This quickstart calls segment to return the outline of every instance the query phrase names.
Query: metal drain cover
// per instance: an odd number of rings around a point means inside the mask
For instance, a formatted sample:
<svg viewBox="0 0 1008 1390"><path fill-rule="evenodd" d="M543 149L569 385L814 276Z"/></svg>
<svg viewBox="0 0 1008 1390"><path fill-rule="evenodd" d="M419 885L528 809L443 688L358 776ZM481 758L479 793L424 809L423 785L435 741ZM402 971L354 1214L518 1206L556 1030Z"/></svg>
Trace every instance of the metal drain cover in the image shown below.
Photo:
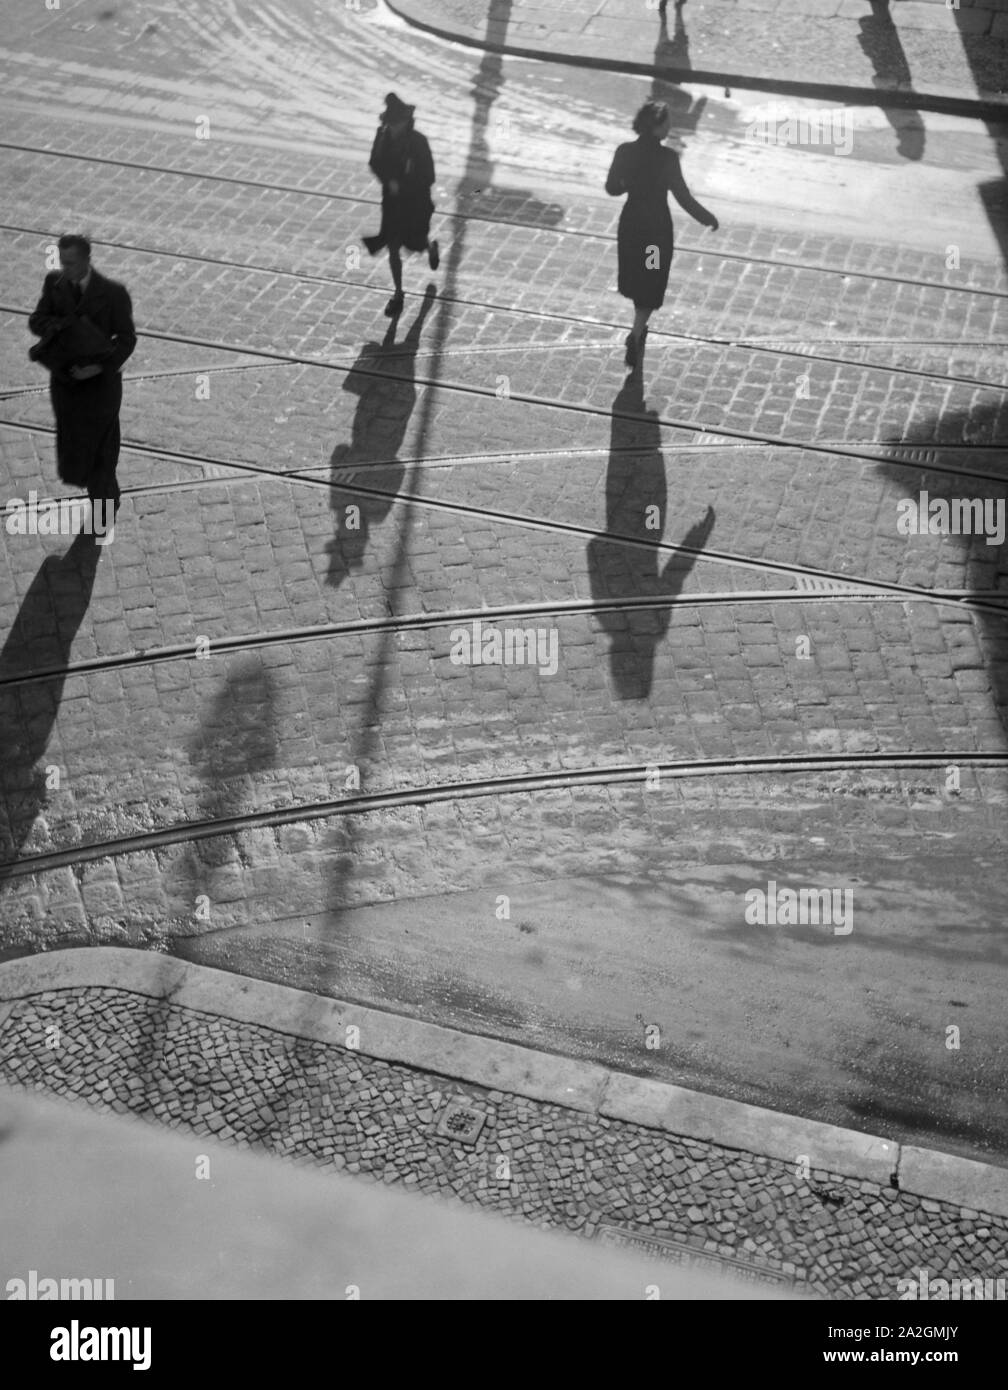
<svg viewBox="0 0 1008 1390"><path fill-rule="evenodd" d="M487 1114L464 1102L452 1101L444 1108L439 1118L435 1132L439 1136L445 1137L468 1146L475 1145L487 1119Z"/></svg>

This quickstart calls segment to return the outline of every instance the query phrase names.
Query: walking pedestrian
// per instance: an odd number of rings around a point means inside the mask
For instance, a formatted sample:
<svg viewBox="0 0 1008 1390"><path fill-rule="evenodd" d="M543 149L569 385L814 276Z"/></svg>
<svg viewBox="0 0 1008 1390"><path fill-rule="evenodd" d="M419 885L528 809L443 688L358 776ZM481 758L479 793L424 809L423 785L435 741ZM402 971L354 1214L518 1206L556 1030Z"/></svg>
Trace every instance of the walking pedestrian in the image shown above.
<svg viewBox="0 0 1008 1390"><path fill-rule="evenodd" d="M41 340L29 350L29 356L50 371L50 396L56 423L57 471L62 482L87 489L92 504L99 500L113 503L113 517L120 507L120 491L116 475L120 445L119 413L122 399L122 367L135 348L136 338L130 297L124 286L100 274L91 264L91 244L84 235L66 234L57 241L61 268L46 275L39 303L29 319L29 330Z"/></svg>
<svg viewBox="0 0 1008 1390"><path fill-rule="evenodd" d="M428 141L414 126L414 107L405 103L394 93L388 93L368 165L382 184L381 224L378 235L362 238L372 257L384 246L388 249L394 292L385 309L386 316L396 318L402 313L404 305L401 253L403 249L414 252L426 251L431 270L437 270L439 262L439 244L428 236L434 207L431 192L435 179L434 163Z"/></svg>
<svg viewBox="0 0 1008 1390"><path fill-rule="evenodd" d="M606 192L612 196L628 195L618 225L618 291L634 303L634 322L626 341L625 364L633 370L641 361L649 316L664 303L673 252L673 224L666 197L670 191L679 205L697 221L717 231L719 220L692 197L683 178L678 153L662 144L670 130L670 117L667 103L649 100L639 109L632 126L638 138L617 147L606 182Z"/></svg>

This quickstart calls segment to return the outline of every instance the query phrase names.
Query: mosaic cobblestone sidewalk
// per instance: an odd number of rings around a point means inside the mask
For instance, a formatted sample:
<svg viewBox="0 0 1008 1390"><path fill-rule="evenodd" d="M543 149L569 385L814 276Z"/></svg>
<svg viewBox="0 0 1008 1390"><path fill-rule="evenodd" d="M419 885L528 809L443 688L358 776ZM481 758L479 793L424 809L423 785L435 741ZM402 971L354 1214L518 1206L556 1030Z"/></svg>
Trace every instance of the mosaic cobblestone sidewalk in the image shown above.
<svg viewBox="0 0 1008 1390"><path fill-rule="evenodd" d="M944 1278L1002 1276L1008 1256L1008 1220L816 1169L799 1178L796 1166L466 1084L367 1057L355 1051L219 1017L117 989L49 990L14 1003L3 1022L0 1075L15 1086L86 1100L96 1108L139 1115L159 1124L377 1181L458 1199L543 1227L558 1227L595 1239L623 1239L613 1229L675 1243L674 1259L726 1263L732 1272L834 1298L895 1298L898 1281L926 1268ZM442 1134L451 1107L460 1103L487 1118L473 1144Z"/></svg>

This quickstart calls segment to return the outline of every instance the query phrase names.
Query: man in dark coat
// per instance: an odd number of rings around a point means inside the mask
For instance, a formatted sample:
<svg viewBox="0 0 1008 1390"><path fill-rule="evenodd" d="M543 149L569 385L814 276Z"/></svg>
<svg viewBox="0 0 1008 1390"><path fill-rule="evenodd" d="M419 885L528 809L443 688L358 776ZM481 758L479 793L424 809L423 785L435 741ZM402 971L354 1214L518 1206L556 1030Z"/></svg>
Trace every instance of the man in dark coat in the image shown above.
<svg viewBox="0 0 1008 1390"><path fill-rule="evenodd" d="M118 511L120 492L116 476L120 444L119 412L122 399L121 368L137 345L130 297L124 286L101 275L91 264L91 244L85 236L65 235L58 242L61 268L46 275L41 298L29 321L30 331L43 340L31 350L31 356L50 370L50 394L56 422L57 466L61 481L86 488L91 501L103 499Z"/></svg>
<svg viewBox="0 0 1008 1390"><path fill-rule="evenodd" d="M398 318L404 307L401 250L426 251L431 270L436 270L439 263L438 242L429 238L430 224L434 208L431 192L436 177L429 141L414 127L414 109L391 92L385 99L385 108L371 151L369 167L382 184L382 218L379 234L362 238L370 254L374 255L387 245L395 292L384 309L387 316Z"/></svg>

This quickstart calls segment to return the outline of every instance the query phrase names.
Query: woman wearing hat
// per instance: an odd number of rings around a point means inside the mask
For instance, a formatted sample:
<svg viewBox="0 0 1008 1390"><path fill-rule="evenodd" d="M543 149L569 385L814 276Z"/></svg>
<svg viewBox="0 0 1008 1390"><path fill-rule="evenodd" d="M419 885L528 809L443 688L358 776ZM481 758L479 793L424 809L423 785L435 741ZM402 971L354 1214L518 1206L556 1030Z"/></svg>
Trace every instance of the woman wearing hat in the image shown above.
<svg viewBox="0 0 1008 1390"><path fill-rule="evenodd" d="M663 304L673 253L673 226L666 196L670 191L678 204L696 220L716 231L719 220L692 197L683 178L678 153L662 144L670 129L669 109L665 102L648 101L640 108L632 124L638 139L618 146L606 182L606 192L613 196L628 195L618 223L618 293L633 301L635 310L633 326L626 340L625 365L635 369L641 358L650 314Z"/></svg>
<svg viewBox="0 0 1008 1390"><path fill-rule="evenodd" d="M382 185L382 216L379 234L362 239L370 254L374 255L387 245L395 292L384 309L387 316L398 317L404 306L401 250L426 251L431 269L436 270L439 263L438 243L429 239L430 223L434 206L430 192L436 177L428 140L414 128L413 116L415 108L402 102L393 92L385 98L385 108L372 148L369 165Z"/></svg>

